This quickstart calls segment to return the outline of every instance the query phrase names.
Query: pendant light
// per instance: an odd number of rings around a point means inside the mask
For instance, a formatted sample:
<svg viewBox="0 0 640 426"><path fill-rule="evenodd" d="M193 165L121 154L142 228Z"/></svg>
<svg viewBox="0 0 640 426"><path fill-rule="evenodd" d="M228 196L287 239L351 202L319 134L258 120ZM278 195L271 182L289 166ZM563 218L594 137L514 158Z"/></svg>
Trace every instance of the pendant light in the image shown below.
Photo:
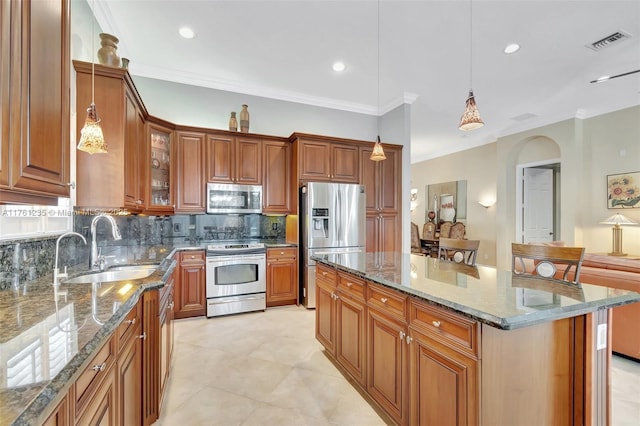
<svg viewBox="0 0 640 426"><path fill-rule="evenodd" d="M93 55L94 43L94 19L92 16L92 34L91 38L92 60L91 87L92 92L91 97L91 104L87 110L87 115L84 126L81 130L81 136L78 144L77 149L91 154L100 153L108 153L107 145L104 139L103 133L99 123L101 121L98 117L94 101L94 90L95 68Z"/></svg>
<svg viewBox="0 0 640 426"><path fill-rule="evenodd" d="M469 74L470 78L470 88L467 100L466 101L466 107L461 119L459 126L459 130L468 131L483 127L484 123L480 117L475 100L472 88L472 73L473 51L473 44L472 5L472 0L470 0L470 28L469 32L470 46Z"/></svg>
<svg viewBox="0 0 640 426"><path fill-rule="evenodd" d="M386 159L381 142L379 134L380 132L379 126L380 116L380 10L379 12L380 1L378 0L377 5L377 125L378 135L371 154L370 160L375 161L381 161Z"/></svg>

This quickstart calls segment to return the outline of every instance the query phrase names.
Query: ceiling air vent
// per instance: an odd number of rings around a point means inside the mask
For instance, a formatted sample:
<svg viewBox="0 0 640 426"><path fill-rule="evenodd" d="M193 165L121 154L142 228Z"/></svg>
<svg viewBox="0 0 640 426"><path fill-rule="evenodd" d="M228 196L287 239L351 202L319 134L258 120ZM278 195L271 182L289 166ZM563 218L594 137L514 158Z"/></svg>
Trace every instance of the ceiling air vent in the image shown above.
<svg viewBox="0 0 640 426"><path fill-rule="evenodd" d="M598 51L615 43L629 38L632 36L624 31L618 31L602 39L590 44L585 46L595 51Z"/></svg>

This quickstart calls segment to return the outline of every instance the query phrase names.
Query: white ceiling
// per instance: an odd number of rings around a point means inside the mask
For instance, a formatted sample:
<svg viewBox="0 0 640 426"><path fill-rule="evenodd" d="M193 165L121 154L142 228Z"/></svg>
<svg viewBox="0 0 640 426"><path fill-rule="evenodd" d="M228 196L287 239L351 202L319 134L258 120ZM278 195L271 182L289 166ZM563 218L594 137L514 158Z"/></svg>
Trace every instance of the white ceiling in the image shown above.
<svg viewBox="0 0 640 426"><path fill-rule="evenodd" d="M573 117L584 118L640 104L640 73L597 84L588 83L602 75L613 75L640 69L640 0L560 1L481 0L411 1L389 0L321 1L272 1L98 0L90 1L102 30L120 37L119 54L132 58L131 74L375 115L386 112L404 101L412 103L411 138L412 163L494 141L497 137ZM473 89L485 127L466 133L457 129L470 84L470 9L473 17ZM584 46L621 30L633 36L596 52ZM187 41L178 35L178 28L186 24L196 32L196 38ZM513 55L503 54L503 48L512 41L521 44L521 50ZM346 62L347 70L339 75L330 66L338 59ZM378 51L380 80L378 97Z"/></svg>

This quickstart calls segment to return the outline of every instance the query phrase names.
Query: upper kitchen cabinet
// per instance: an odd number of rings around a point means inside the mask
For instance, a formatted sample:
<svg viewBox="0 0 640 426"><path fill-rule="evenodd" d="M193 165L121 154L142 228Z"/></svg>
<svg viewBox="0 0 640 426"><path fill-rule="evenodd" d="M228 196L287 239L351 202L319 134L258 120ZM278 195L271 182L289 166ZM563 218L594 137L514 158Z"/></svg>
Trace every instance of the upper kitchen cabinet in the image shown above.
<svg viewBox="0 0 640 426"><path fill-rule="evenodd" d="M145 208L147 157L147 146L145 139L145 124L146 110L127 70L95 64L95 104L109 153L92 155L82 151L77 151L77 206L87 208L122 208L134 213L142 212ZM72 61L76 72L76 104L79 111L91 104L91 63ZM79 135L84 123L84 113L78 113L77 134Z"/></svg>
<svg viewBox="0 0 640 426"><path fill-rule="evenodd" d="M249 136L233 136L227 133L208 134L206 151L207 165L207 182L258 185L262 184L262 139Z"/></svg>
<svg viewBox="0 0 640 426"><path fill-rule="evenodd" d="M298 177L300 181L326 181L350 183L359 183L359 168L358 145L344 142L337 142L329 138L317 136L293 134L298 145Z"/></svg>
<svg viewBox="0 0 640 426"><path fill-rule="evenodd" d="M2 132L0 136L0 203L23 203L56 205L59 197L69 197L69 139L70 103L69 57L70 53L69 0L43 0L39 1L2 1L0 5L0 47L2 54L0 61L0 88Z"/></svg>
<svg viewBox="0 0 640 426"><path fill-rule="evenodd" d="M205 191L205 133L196 132L178 131L176 139L177 149L175 150L176 154L176 190L175 195L176 199L175 212L192 214L199 213L205 213L206 204Z"/></svg>
<svg viewBox="0 0 640 426"><path fill-rule="evenodd" d="M149 176L145 181L147 185L147 190L146 194L147 206L145 212L154 215L172 214L174 211L174 205L173 196L174 190L173 179L171 171L172 160L174 159L172 136L173 131L170 124L162 121L154 117L149 117L146 123L147 158L150 165L148 169Z"/></svg>
<svg viewBox="0 0 640 426"><path fill-rule="evenodd" d="M291 178L292 144L286 140L265 140L263 144L263 213L284 214L296 213L291 210L292 202L295 198L292 193L295 189Z"/></svg>
<svg viewBox="0 0 640 426"><path fill-rule="evenodd" d="M401 246L400 236L401 222L400 196L401 192L401 147L384 145L386 160L376 162L369 159L373 148L369 146L360 146L360 154L361 168L360 183L365 186L367 231L366 241L366 251L395 251L400 250Z"/></svg>

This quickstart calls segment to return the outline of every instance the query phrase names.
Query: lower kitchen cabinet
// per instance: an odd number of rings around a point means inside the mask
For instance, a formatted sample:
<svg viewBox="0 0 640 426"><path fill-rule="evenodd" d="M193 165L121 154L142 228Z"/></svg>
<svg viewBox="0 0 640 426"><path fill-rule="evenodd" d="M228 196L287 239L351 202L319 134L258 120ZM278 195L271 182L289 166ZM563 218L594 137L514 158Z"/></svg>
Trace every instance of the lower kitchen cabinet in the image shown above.
<svg viewBox="0 0 640 426"><path fill-rule="evenodd" d="M160 338L160 348L159 352L160 362L160 374L159 391L160 395L159 402L161 406L164 397L169 376L174 343L173 321L174 313L174 282L175 270L166 285L160 291L160 307L159 316Z"/></svg>
<svg viewBox="0 0 640 426"><path fill-rule="evenodd" d="M298 299L298 277L297 248L293 247L288 247L284 248L271 248L267 249L267 266L266 289L266 301L267 307L296 304Z"/></svg>
<svg viewBox="0 0 640 426"><path fill-rule="evenodd" d="M75 420L75 425L96 425L105 426L118 425L117 406L117 381L116 370L112 365L99 373L102 377L97 389L87 401L87 403L82 412Z"/></svg>
<svg viewBox="0 0 640 426"><path fill-rule="evenodd" d="M204 250L181 252L177 254L178 266L177 265L178 273L176 277L174 295L175 306L174 317L177 319L206 315L205 270L206 259Z"/></svg>
<svg viewBox="0 0 640 426"><path fill-rule="evenodd" d="M62 401L58 404L54 410L49 416L43 423L42 426L64 426L69 424L69 406L67 397L65 396Z"/></svg>
<svg viewBox="0 0 640 426"><path fill-rule="evenodd" d="M354 379L364 386L366 382L365 354L366 350L365 345L366 323L366 310L364 302L344 292L338 291L336 302L336 358L341 365L352 375Z"/></svg>
<svg viewBox="0 0 640 426"><path fill-rule="evenodd" d="M325 348L327 352L333 356L335 354L336 340L336 305L335 301L337 284L335 271L317 263L316 272L316 291L315 332L316 338Z"/></svg>
<svg viewBox="0 0 640 426"><path fill-rule="evenodd" d="M133 335L126 341L123 348L121 348L118 360L118 378L119 424L124 425L134 425L140 422L141 418L142 396L142 382L143 378L142 361L142 339L140 339L140 324L138 323Z"/></svg>
<svg viewBox="0 0 640 426"><path fill-rule="evenodd" d="M408 360L407 344L404 342L407 334L407 325L376 309L369 307L367 319L368 357L368 370L367 391L380 406L399 424L407 424L408 412L408 400L407 396L408 386L407 378Z"/></svg>

